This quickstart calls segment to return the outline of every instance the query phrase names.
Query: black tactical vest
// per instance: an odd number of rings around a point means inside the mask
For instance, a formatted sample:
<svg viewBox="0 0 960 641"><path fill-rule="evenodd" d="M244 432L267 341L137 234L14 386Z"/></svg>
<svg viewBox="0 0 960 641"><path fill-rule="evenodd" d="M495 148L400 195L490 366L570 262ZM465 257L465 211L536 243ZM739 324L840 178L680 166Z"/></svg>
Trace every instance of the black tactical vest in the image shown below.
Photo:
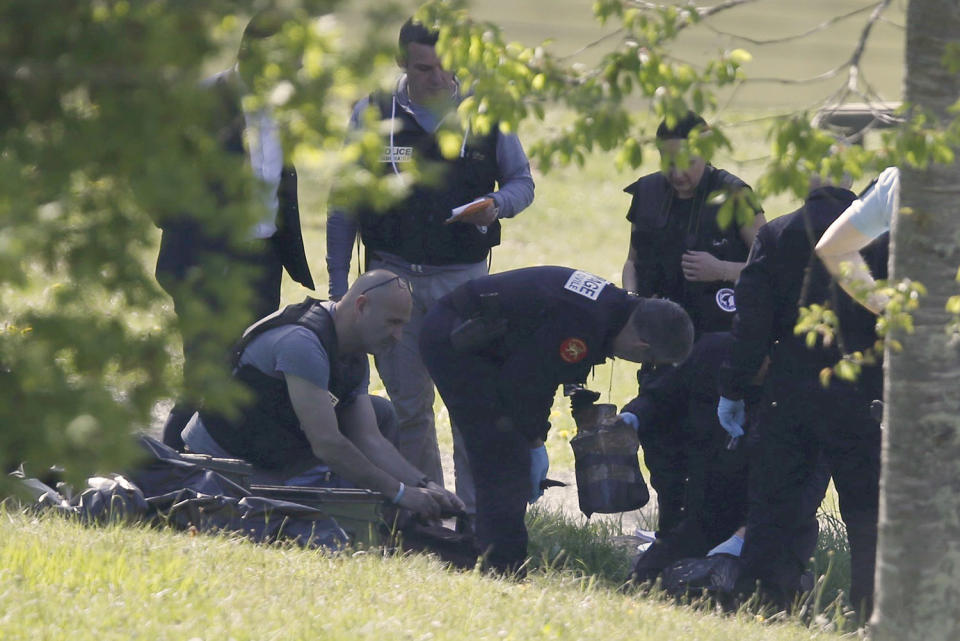
<svg viewBox="0 0 960 641"><path fill-rule="evenodd" d="M636 273L640 296L658 296L678 302L690 315L697 335L707 332L729 331L735 310L732 282L690 282L684 278L681 267L681 256L688 250L705 251L724 261L745 262L750 249L740 237L738 224L729 224L722 230L716 220L721 203L711 202L711 194L720 191L733 192L750 187L734 175L708 165L691 201L689 215L679 219L673 215L675 203L674 191L664 176L658 172L643 177L625 189L633 198L627 217L634 225L631 235L631 245L636 253Z"/></svg>
<svg viewBox="0 0 960 641"><path fill-rule="evenodd" d="M444 158L434 135L422 129L411 114L397 104L392 147L388 133L385 139L384 152L378 171L383 175L393 171L393 164L403 174L414 162L421 171L426 170L432 179L413 186L408 196L385 210L361 209L358 214L361 238L368 252L384 251L396 255L413 264L441 265L479 262L487 257L490 248L500 243L500 224L497 220L482 231L474 224L444 224L453 209L494 191L498 173L496 154L497 130L495 125L485 137L469 136L462 154L453 160ZM378 108L384 121L390 122L394 96L387 94L373 94L370 103Z"/></svg>
<svg viewBox="0 0 960 641"><path fill-rule="evenodd" d="M319 300L308 297L304 302L289 306L259 321L246 330L233 352L234 377L251 391L252 401L240 409L240 416L232 421L217 412L200 411L204 426L218 444L233 455L264 469L276 470L313 457L311 446L301 428L288 394L285 381L271 377L250 365L238 366L243 350L257 337L268 330L291 324L305 327L315 334L326 351L330 365L329 390L333 402L338 409L347 405L355 399L355 390L367 374L367 354L358 354L342 359L338 357L336 335L332 317Z"/></svg>

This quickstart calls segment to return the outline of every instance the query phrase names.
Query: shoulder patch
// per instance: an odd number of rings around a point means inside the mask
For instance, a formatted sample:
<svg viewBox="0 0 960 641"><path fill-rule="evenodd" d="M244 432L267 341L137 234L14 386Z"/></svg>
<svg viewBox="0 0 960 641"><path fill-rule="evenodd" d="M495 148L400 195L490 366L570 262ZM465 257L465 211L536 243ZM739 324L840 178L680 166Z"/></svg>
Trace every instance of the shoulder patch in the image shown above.
<svg viewBox="0 0 960 641"><path fill-rule="evenodd" d="M717 291L715 298L717 306L724 312L736 312L736 308L734 294L734 290L730 288L722 288Z"/></svg>
<svg viewBox="0 0 960 641"><path fill-rule="evenodd" d="M565 289L595 301L599 298L600 293L609 282L599 277L583 271L577 270L571 274L564 286Z"/></svg>
<svg viewBox="0 0 960 641"><path fill-rule="evenodd" d="M560 355L561 359L568 363L577 363L583 360L588 355L588 349L586 343L580 338L571 337L564 340L560 346Z"/></svg>

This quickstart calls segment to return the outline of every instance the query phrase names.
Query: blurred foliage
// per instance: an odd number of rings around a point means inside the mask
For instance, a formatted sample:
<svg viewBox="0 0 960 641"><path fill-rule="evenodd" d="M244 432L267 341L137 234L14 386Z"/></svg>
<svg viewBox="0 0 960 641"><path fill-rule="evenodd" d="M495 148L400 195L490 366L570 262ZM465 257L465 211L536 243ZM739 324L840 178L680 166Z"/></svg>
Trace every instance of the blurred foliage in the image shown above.
<svg viewBox="0 0 960 641"><path fill-rule="evenodd" d="M0 239L0 463L6 468L27 459L35 472L54 463L66 465L73 478L121 464L133 453L130 430L148 425L154 402L179 393L171 362L179 339L174 321L157 313L166 298L155 282L147 253L156 238L155 224L185 213L201 221L207 233L224 236L238 248L262 214L254 183L240 156L223 152L211 120L219 106L203 81L206 62L222 55L225 41L240 30L250 15L269 6L282 10L285 19L275 47L252 49L247 61L253 80L247 108L270 103L280 124L287 156L308 159L339 152L345 124L343 115L374 66L389 61L395 36L383 38L383 22L398 19L397 11L386 4L347 40L331 14L337 0L212 0L208 2L97 0L89 1L11 0L0 8ZM238 322L250 294L243 278L221 282L215 291L197 292L198 326L182 328L185 335L219 336L224 343L236 339L243 328ZM187 389L201 389L210 404L226 407L237 398L221 354L184 383ZM212 260L201 268L215 273L223 267ZM208 310L203 300L212 300L218 313Z"/></svg>

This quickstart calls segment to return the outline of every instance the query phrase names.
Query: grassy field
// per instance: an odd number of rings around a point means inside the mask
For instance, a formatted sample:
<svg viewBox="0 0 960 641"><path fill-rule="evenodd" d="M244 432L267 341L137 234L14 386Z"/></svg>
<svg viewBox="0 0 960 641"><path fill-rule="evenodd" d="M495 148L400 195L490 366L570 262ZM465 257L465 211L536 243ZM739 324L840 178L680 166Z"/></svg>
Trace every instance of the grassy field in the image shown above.
<svg viewBox="0 0 960 641"><path fill-rule="evenodd" d="M526 582L499 580L474 572L450 572L430 558L385 556L372 553L332 554L281 546L258 546L230 537L194 536L120 525L89 529L56 517L38 518L0 510L0 637L7 641L48 640L99 641L138 639L162 640L369 639L454 640L469 639L589 639L620 640L670 639L726 641L804 641L840 638L834 633L769 621L745 611L731 618L617 591L613 586L571 572L551 570L533 573Z"/></svg>

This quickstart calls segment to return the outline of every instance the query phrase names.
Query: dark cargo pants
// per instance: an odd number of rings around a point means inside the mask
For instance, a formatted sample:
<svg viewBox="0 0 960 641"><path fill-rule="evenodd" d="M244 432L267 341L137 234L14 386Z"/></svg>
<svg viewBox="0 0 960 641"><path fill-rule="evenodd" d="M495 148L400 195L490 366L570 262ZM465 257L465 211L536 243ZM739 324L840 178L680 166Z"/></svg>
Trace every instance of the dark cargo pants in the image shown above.
<svg viewBox="0 0 960 641"><path fill-rule="evenodd" d="M745 566L741 581L759 580L764 591L782 607L788 606L795 595L808 558L797 555L798 546L791 544L810 518L810 505L803 498L821 453L833 479L839 498L841 516L846 526L851 550L851 601L863 617L868 618L872 605L877 534L881 427L870 415L869 405L879 391L877 370L863 373L857 385L835 381L825 390L817 381L804 385L798 384L798 377L776 376L773 381L772 403L759 430L759 441L751 459L751 501L746 539L742 557Z"/></svg>

